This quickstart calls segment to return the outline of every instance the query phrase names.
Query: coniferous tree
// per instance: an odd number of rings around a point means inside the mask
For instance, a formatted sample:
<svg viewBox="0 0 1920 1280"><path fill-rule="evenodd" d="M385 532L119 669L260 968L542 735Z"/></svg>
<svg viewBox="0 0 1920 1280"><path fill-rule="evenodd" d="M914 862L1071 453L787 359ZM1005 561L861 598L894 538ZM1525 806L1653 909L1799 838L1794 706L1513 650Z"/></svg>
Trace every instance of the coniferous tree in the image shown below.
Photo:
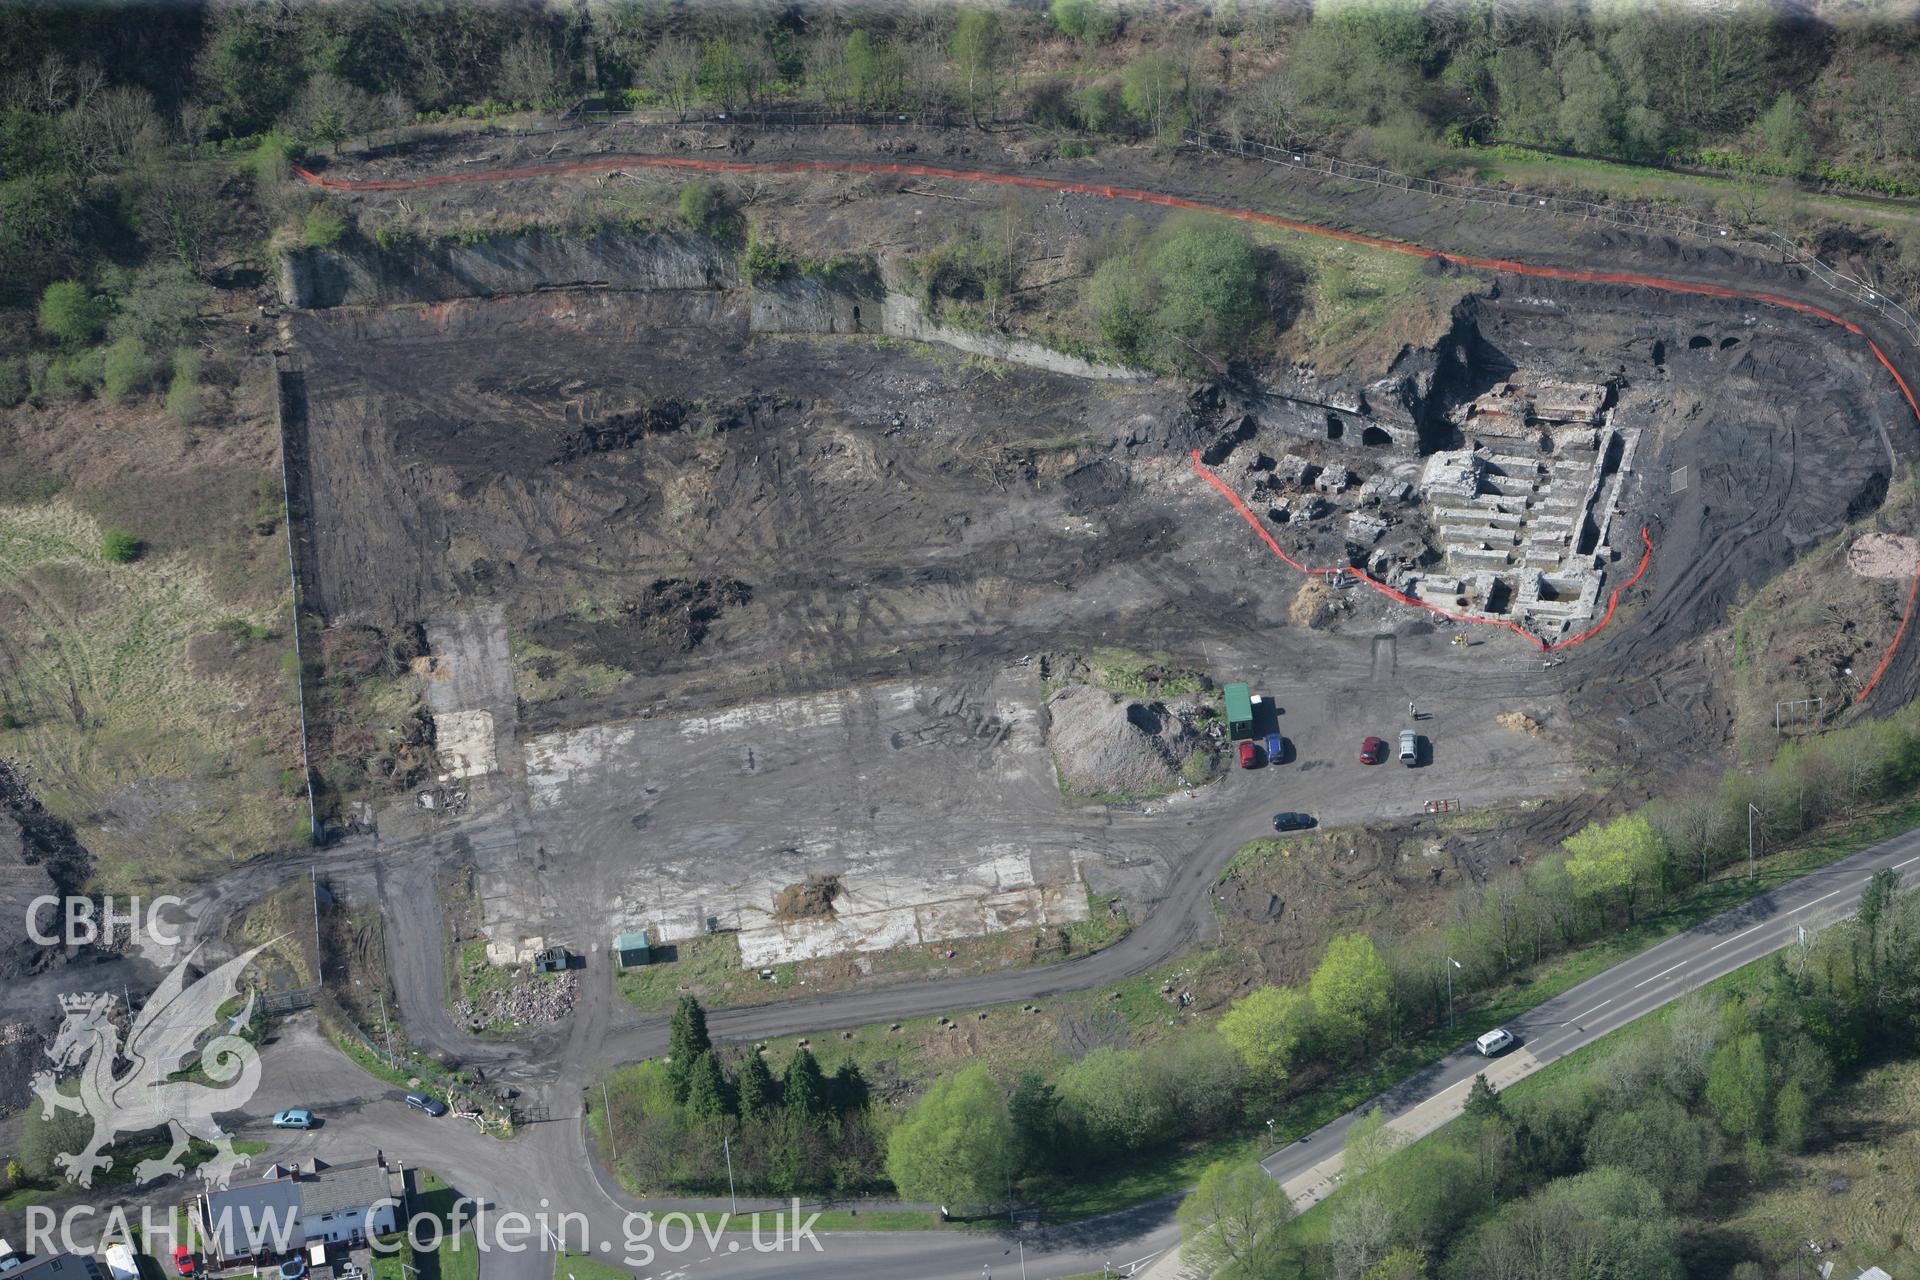
<svg viewBox="0 0 1920 1280"><path fill-rule="evenodd" d="M693 1064L700 1054L711 1050L711 1044L704 1011L694 996L681 997L671 1019L668 1071L676 1102L687 1102Z"/></svg>

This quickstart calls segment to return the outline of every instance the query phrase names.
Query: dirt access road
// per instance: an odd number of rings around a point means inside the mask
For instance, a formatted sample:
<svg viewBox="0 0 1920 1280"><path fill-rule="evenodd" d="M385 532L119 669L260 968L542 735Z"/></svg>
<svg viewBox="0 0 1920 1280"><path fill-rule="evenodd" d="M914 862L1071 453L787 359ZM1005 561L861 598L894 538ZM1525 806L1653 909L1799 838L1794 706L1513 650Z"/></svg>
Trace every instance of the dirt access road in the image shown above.
<svg viewBox="0 0 1920 1280"><path fill-rule="evenodd" d="M1805 310L1834 304L1823 287L1790 268L1714 247L1640 238L1513 211L1454 205L1398 191L1188 154L1157 158L1122 149L1102 156L1097 184L1072 165L1026 164L1017 171L999 158L970 151L995 145L987 139L829 131L805 135L735 135L736 170L864 171L881 180L900 175L897 161L869 157L939 149L939 164L912 163L911 179L983 185L1005 180L1100 201L1124 184L1150 204L1162 193L1241 210L1280 209L1300 224L1347 235L1355 226L1444 251L1483 268L1534 273L1498 319L1523 347L1546 327L1571 343L1578 307L1604 305L1685 324L1690 311L1713 316L1719 331L1653 346L1653 364L1674 361L1677 380L1704 377L1713 360L1745 362L1746 374L1833 388L1817 420L1779 422L1762 448L1735 423L1683 431L1671 457L1698 479L1677 495L1661 495L1648 607L1636 609L1609 637L1570 656L1559 678L1576 691L1568 715L1603 734L1624 726L1628 744L1695 751L1711 741L1720 716L1698 655L1683 640L1720 621L1742 580L1763 575L1806 542L1830 532L1859 491L1870 492L1877 443L1902 452L1912 448L1912 420L1889 427L1872 398L1898 395L1891 386L1868 387L1872 357L1847 334ZM345 185L370 177L368 192L443 184L559 184L579 180L579 166L559 165L517 177L482 171L422 178L409 175L402 156L353 165ZM1132 569L1090 562L1092 580L1109 575L1079 622L1114 624L1097 602L1120 595L1111 576ZM629 162L698 167L689 157L621 155L592 160L594 172ZM1901 650L1876 696L1887 698L1913 679L1914 662ZM685 325L664 330L677 359L704 359ZM1255 628L1227 629L1215 643L1253 657ZM353 318L338 338L364 339L394 319ZM513 323L519 333L563 318L555 305ZM861 669L837 659L821 678L843 685ZM1346 748L1316 743L1306 765L1340 758ZM1244 811L1222 819L1219 830L1254 835ZM641 815L609 812L582 821L603 828ZM1200 861L1217 865L1230 841L1208 841ZM1846 381L1821 372L1828 360L1853 363ZM790 354L797 368L819 358L817 344ZM1290 808L1315 800L1310 783L1287 797ZM1234 606L1215 597L1204 612L1230 617ZM459 323L456 308L433 313L438 325ZM1774 325L1765 316L1784 304L1789 319ZM1259 553L1244 531L1235 531L1250 557ZM1885 343L1899 366L1911 354ZM587 133L584 148L612 145ZM886 407L884 397L855 417ZM874 372L850 380L864 388ZM1401 617L1391 625L1412 636Z"/></svg>
<svg viewBox="0 0 1920 1280"><path fill-rule="evenodd" d="M1203 842L1151 915L1126 941L1091 959L1049 969L960 982L939 983L715 1015L714 1034L732 1042L1008 1000L1043 998L1046 993L1102 984L1152 966L1192 942L1211 920L1207 897L1216 876L1237 844L1230 838ZM527 1046L504 1047L453 1036L444 1047L482 1059L503 1052L517 1071L544 1077L556 1104L603 1064L658 1052L665 1045L665 1024L613 1016L601 1023L597 1015ZM379 875L428 865L455 843L516 839L512 827L493 829L477 822L437 840L385 851ZM406 971L414 1009L439 1002L445 986L434 979L439 948L421 946L421 962ZM265 862L237 881L227 897L244 897L246 884L263 889L306 859ZM414 882L388 882L411 909L421 906ZM1654 645L1658 637L1630 623L1622 644ZM368 851L353 845L338 852L343 873ZM438 910L429 927L423 921L416 940L436 937ZM445 1030L425 1027L421 1039L436 1044ZM609 992L589 997L589 1009L605 1008ZM1242 795L1259 774L1235 781ZM1593 653L1606 652L1612 642L1603 642ZM560 1079L552 1075L554 1062L560 1063Z"/></svg>
<svg viewBox="0 0 1920 1280"><path fill-rule="evenodd" d="M1555 294L1634 307L1651 314L1714 313L1710 300L1759 303L1761 310L1788 308L1833 321L1839 346L1885 362L1885 391L1907 410L1879 426L1888 459L1913 447L1912 392L1917 382L1915 352L1869 314L1844 316L1845 301L1799 268L1723 244L1684 243L1519 209L1488 207L1189 151L1162 155L1144 149L1108 148L1094 161L1075 163L1038 159L1012 142L982 134L847 128L790 133L708 130L698 135L706 147L721 143L745 160L720 161L719 171L867 173L869 183L906 185L927 179L981 186L1002 182L1116 202L1189 203L1231 216L1281 220L1299 230L1415 247L1482 270L1514 275L1515 292ZM711 162L694 154L632 155L637 140L686 147L689 131L664 131L656 137L631 126L575 130L562 148L584 158L514 170L471 170L420 175L404 153L334 166L315 179L358 191L366 199L423 185L485 185L537 196L624 164L697 169ZM1664 623L1685 620L1690 629L1719 623L1738 581L1757 583L1777 568L1782 552L1820 534L1804 529L1744 525L1721 516L1686 522L1657 539L1665 560L1713 574L1668 603ZM1873 688L1877 706L1900 705L1920 687L1920 663L1898 654ZM432 164L475 159L471 143L464 153L434 156ZM1811 450L1813 441L1789 439L1768 446ZM1842 412L1859 420L1875 416L1859 404ZM1728 492L1753 488L1743 480Z"/></svg>

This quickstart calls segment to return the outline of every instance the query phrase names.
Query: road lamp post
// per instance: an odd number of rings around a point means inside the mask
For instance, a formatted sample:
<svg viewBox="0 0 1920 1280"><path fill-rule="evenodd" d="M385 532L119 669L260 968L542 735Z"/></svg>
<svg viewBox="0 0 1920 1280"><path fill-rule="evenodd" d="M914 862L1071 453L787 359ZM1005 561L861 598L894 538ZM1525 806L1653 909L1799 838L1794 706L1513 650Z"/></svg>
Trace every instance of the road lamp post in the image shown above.
<svg viewBox="0 0 1920 1280"><path fill-rule="evenodd" d="M1747 807L1748 811L1749 877L1750 883L1755 877L1756 870L1755 833L1755 820L1760 817L1760 812L1755 804L1749 803Z"/></svg>
<svg viewBox="0 0 1920 1280"><path fill-rule="evenodd" d="M1450 1030L1454 1025L1453 970L1464 968L1448 954L1446 958L1447 996L1448 1008L1448 1022Z"/></svg>
<svg viewBox="0 0 1920 1280"><path fill-rule="evenodd" d="M379 990L377 994L381 1012L387 1057L389 1066L397 1068L397 1062L393 1056L390 1021L388 1019L384 1001L384 990Z"/></svg>
<svg viewBox="0 0 1920 1280"><path fill-rule="evenodd" d="M725 1154L728 1172L730 1197L732 1204L732 1212L737 1215L738 1209L734 1175L731 1163L730 1148L730 1135L723 1134L723 1150Z"/></svg>

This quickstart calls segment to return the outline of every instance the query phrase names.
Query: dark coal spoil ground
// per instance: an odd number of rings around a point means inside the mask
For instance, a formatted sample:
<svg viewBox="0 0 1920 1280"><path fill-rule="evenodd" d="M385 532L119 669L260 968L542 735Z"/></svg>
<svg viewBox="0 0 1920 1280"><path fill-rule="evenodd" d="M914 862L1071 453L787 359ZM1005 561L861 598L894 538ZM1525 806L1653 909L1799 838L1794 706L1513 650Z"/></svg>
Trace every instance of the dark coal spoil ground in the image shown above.
<svg viewBox="0 0 1920 1280"><path fill-rule="evenodd" d="M516 625L542 644L634 674L613 693L531 709L534 727L577 724L677 700L689 704L828 687L1095 642L1199 656L1209 638L1242 640L1280 623L1296 584L1216 503L1173 480L1187 448L1218 438L1219 423L1176 386L1130 391L972 361L942 350L858 339L750 338L737 300L701 293L557 294L391 312L300 315L295 326L313 390L316 517L326 611L391 626L476 597L511 600ZM1655 389L1625 519L1654 538L1654 563L1602 637L1566 654L1557 674L1594 745L1700 760L1725 748L1733 711L1720 686L1725 658L1704 642L1741 594L1879 503L1895 463L1917 444L1912 413L1860 338L1818 319L1756 302L1495 274L1495 297L1468 303L1483 376L1504 362ZM1130 184L1470 254L1591 270L1636 272L1842 306L1825 286L1763 256L1213 157L1110 148L1087 164L1036 159L982 135L816 131L733 136L732 158L898 160ZM626 128L575 133L571 155L684 146L681 134ZM342 163L334 175L350 179L446 170L453 156ZM1896 705L1920 687L1910 645L1887 672L1874 705ZM542 200L585 177L489 185L488 201ZM1421 627L1419 615L1380 604L1350 626ZM883 200L928 179L871 178L862 198ZM1107 221L1112 205L1095 197L1064 197ZM1862 318L1897 363L1909 352Z"/></svg>

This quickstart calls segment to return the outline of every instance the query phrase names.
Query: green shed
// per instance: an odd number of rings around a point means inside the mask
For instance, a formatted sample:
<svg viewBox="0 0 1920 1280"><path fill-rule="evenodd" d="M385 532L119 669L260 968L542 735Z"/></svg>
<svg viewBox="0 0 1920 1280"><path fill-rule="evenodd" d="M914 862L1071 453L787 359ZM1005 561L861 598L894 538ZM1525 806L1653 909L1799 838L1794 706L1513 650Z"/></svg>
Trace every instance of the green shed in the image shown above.
<svg viewBox="0 0 1920 1280"><path fill-rule="evenodd" d="M1226 684L1223 691L1230 740L1237 742L1253 738L1255 733L1253 710L1248 685L1242 681Z"/></svg>
<svg viewBox="0 0 1920 1280"><path fill-rule="evenodd" d="M620 967L635 967L648 965L650 961L650 940L648 931L644 930L622 933L614 939L615 960Z"/></svg>

